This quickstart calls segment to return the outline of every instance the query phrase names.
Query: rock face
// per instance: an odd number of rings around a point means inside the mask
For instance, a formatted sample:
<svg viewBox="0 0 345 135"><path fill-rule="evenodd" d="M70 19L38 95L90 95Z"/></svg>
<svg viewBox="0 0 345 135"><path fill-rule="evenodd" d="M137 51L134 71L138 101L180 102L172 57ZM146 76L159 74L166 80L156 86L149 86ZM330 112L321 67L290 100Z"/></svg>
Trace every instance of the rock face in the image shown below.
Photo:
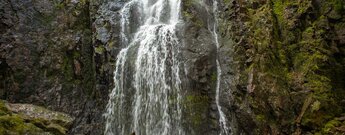
<svg viewBox="0 0 345 135"><path fill-rule="evenodd" d="M323 1L317 0L262 0L258 1L228 0L223 2L220 20L221 22L220 30L223 40L223 50L230 48L233 59L230 63L233 73L231 84L232 105L231 112L236 119L238 133L255 134L343 134L344 122L338 119L344 116L344 76L345 54L343 41L345 25L344 8L344 1L340 0Z"/></svg>
<svg viewBox="0 0 345 135"><path fill-rule="evenodd" d="M186 124L190 125L189 134L219 134L219 112L218 112L215 100L216 95L217 71L216 59L217 57L217 45L211 28L215 22L213 10L213 2L209 0L201 1L193 1L189 0L182 3L182 9L183 19L185 23L184 26L184 30L181 34L181 38L184 42L183 60L186 67L185 71L187 76L186 80L183 81L188 88L185 94L185 116L187 120ZM221 103L223 107L223 111L230 107L227 98L227 94L221 91ZM225 76L221 76L221 85L223 86L225 81ZM222 91L225 90L224 87L221 87Z"/></svg>
<svg viewBox="0 0 345 135"><path fill-rule="evenodd" d="M104 100L102 100L103 96L100 91L95 89L96 79L94 68L92 39L91 18L93 6L89 1L82 0L64 1L38 0L40 1L28 0L16 0L12 1L4 0L0 0L0 33L1 37L0 42L0 97L10 102L23 103L30 103L43 106L53 110L65 112L74 116L80 116L75 120L73 131L84 134L100 134L102 131L102 124L91 124L95 121L101 123ZM89 129L91 125L95 130Z"/></svg>
<svg viewBox="0 0 345 135"><path fill-rule="evenodd" d="M219 25L220 49L218 53L222 74L220 104L227 116L234 134L318 134L331 134L344 133L344 111L345 102L344 97L345 33L345 9L343 0L331 0L327 1L315 0L219 0ZM102 134L104 130L104 120L103 115L108 98L108 94L114 86L113 73L117 54L121 48L120 43L120 25L118 12L127 0L10 0L0 0L0 98L10 102L35 104L56 111L67 113L75 118L67 133L72 134ZM184 86L188 88L185 92L184 107L185 125L190 125L187 131L191 134L215 134L219 131L218 112L215 103L215 91L217 76L217 70L216 66L217 50L210 26L213 25L212 0L183 0L182 5L182 16L184 23L179 35L183 41L183 60L186 76L182 81ZM15 105L12 105L12 111L18 113L23 111ZM135 28L126 30L134 33ZM26 123L22 119L19 123ZM136 12L130 12L135 16Z"/></svg>

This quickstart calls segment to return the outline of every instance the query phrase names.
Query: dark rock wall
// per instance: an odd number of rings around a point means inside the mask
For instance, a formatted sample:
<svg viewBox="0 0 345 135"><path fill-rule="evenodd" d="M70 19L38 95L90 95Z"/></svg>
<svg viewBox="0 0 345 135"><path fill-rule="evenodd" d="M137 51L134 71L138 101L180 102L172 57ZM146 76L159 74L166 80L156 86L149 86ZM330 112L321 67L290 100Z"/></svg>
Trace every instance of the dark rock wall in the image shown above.
<svg viewBox="0 0 345 135"><path fill-rule="evenodd" d="M344 1L338 0L321 1L317 0L262 0L258 1L224 0L222 4L220 32L223 38L224 48L233 48L233 60L230 67L234 70L231 83L232 103L231 111L236 119L238 132L243 132L247 134L339 134L344 133L344 111L344 67L345 63L344 38L345 21L344 16L345 12Z"/></svg>
<svg viewBox="0 0 345 135"><path fill-rule="evenodd" d="M215 22L214 20L213 13L212 1L208 0L192 1L194 0L182 1L182 19L184 20L183 29L181 33L181 38L183 42L182 54L186 77L182 82L184 82L184 89L185 91L183 100L185 123L184 127L189 127L185 130L187 134L198 134L202 135L219 134L218 111L215 101L217 77L217 67L216 63L217 53L217 48L212 29Z"/></svg>
<svg viewBox="0 0 345 135"><path fill-rule="evenodd" d="M95 88L96 79L95 64L93 57L92 32L91 26L92 22L91 18L93 6L89 1L81 0L72 1L54 0L0 0L0 32L1 36L0 41L0 94L1 98L10 102L23 103L30 103L47 107L53 110L65 112L77 117L72 131L85 134L99 134L103 131L101 121L105 102L102 98L101 90Z"/></svg>

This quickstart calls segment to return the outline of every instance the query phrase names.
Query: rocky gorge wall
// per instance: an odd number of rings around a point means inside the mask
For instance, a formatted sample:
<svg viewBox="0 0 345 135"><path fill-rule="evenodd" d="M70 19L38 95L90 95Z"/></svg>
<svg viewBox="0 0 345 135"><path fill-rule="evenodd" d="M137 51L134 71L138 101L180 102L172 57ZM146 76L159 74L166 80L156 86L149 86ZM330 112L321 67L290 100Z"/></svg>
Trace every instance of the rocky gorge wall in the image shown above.
<svg viewBox="0 0 345 135"><path fill-rule="evenodd" d="M232 103L231 112L236 120L238 132L249 134L344 134L344 128L344 65L345 21L344 17L345 9L343 0L336 0L323 1L319 0L268 0L250 1L236 0L224 0L222 7L220 32L223 38L224 48L232 48L233 60L229 67L232 67L234 76L231 82Z"/></svg>
<svg viewBox="0 0 345 135"><path fill-rule="evenodd" d="M223 72L221 86L221 104L231 123L233 134L338 134L344 133L344 95L345 35L344 4L343 0L331 0L327 1L315 0L261 0L257 1L231 0L219 0L219 35L221 44L219 55L221 66ZM64 112L76 118L68 131L69 134L89 134L93 135L102 134L104 127L104 120L102 116L108 99L108 94L113 87L113 72L117 54L120 49L119 42L119 17L118 12L127 0L105 0L101 1L91 0L0 0L0 98L9 102L35 104L56 111ZM206 134L213 134L218 130L217 117L214 100L215 94L216 68L216 47L211 33L208 29L212 15L210 7L212 1L183 0L182 16L185 23L182 37L186 46L183 51L188 73L184 85L188 85L189 89L186 95L185 103L187 124L192 125L193 129L187 129L192 135L196 131Z"/></svg>
<svg viewBox="0 0 345 135"><path fill-rule="evenodd" d="M76 118L69 133L92 134L101 134L103 125L102 122L102 114L105 102L102 98L107 98L106 93L102 94L101 90L95 88L97 83L96 78L94 56L94 51L92 39L92 7L89 1L71 1L49 0L0 0L0 33L1 37L0 42L0 95L1 99L16 103L28 103L42 106L53 110L68 113ZM107 92L107 89L102 90Z"/></svg>

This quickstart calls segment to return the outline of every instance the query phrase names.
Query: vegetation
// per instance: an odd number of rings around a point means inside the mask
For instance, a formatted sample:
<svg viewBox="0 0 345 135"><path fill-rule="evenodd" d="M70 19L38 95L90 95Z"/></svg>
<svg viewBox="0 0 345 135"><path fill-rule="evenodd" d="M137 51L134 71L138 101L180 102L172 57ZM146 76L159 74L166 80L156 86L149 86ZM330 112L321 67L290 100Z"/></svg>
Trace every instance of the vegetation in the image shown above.
<svg viewBox="0 0 345 135"><path fill-rule="evenodd" d="M344 57L345 53L336 32L344 29L344 2L341 0L317 1L307 0L271 0L267 2L261 2L249 1L246 3L238 3L242 10L238 14L238 18L243 18L239 24L245 25L244 29L247 33L244 34L244 40L239 44L234 46L236 51L235 60L240 61L246 61L246 63L242 63L245 69L241 72L243 81L241 85L247 85L248 79L247 75L253 75L253 80L249 81L249 85L255 86L250 94L249 103L250 107L253 111L253 119L261 132L268 130L282 132L286 134L299 133L305 134L306 133L335 134L339 132L343 133L344 125L343 121L337 121L340 117L344 117L345 108L343 106L343 101L345 86L345 74L344 70L345 64ZM239 41L235 36L232 40ZM242 57L244 51L247 57ZM243 30L240 26L235 28ZM233 33L239 30L233 29Z"/></svg>
<svg viewBox="0 0 345 135"><path fill-rule="evenodd" d="M4 134L2 135L8 134L19 135L23 134L34 135L42 134L55 135L62 135L66 134L67 129L65 128L69 126L64 122L65 118L66 117L60 116L56 117L60 117L61 121L51 120L43 118L33 117L27 116L26 114L18 113L14 113L7 108L4 102L5 101L0 101L0 134ZM31 108L41 114L47 112L48 110L38 107L36 108Z"/></svg>

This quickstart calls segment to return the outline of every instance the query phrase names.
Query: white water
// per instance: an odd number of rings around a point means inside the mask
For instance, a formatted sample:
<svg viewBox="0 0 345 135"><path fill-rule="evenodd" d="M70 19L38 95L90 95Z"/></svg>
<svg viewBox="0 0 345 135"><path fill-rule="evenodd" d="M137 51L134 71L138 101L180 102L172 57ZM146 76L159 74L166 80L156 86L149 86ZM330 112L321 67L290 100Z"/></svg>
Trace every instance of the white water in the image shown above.
<svg viewBox="0 0 345 135"><path fill-rule="evenodd" d="M223 113L222 108L219 102L220 96L220 86L222 74L221 66L219 62L219 55L218 55L217 55L216 62L217 68L217 76L216 93L216 97L215 97L217 108L219 115L219 125L221 130L220 131L220 135L228 135L230 134L230 130L228 126L226 116L224 112ZM213 9L214 21L212 30L216 45L217 49L217 54L220 54L219 53L220 47L217 30L218 24L218 18L217 20L218 14L218 4L217 0L213 0Z"/></svg>
<svg viewBox="0 0 345 135"><path fill-rule="evenodd" d="M125 4L120 12L121 16L121 32L120 32L122 44L124 48L118 53L116 64L116 69L114 73L115 88L112 90L105 115L106 121L105 135L128 135L134 133L138 135L163 135L174 134L183 135L184 133L181 126L181 117L182 113L181 104L181 81L179 75L180 71L178 57L180 48L180 44L176 34L176 27L180 20L180 0L131 0ZM128 29L132 21L132 15L133 9L138 14L135 18L140 18L141 23L133 37ZM132 75L127 73L128 69L132 71ZM135 67L130 68L130 63Z"/></svg>

